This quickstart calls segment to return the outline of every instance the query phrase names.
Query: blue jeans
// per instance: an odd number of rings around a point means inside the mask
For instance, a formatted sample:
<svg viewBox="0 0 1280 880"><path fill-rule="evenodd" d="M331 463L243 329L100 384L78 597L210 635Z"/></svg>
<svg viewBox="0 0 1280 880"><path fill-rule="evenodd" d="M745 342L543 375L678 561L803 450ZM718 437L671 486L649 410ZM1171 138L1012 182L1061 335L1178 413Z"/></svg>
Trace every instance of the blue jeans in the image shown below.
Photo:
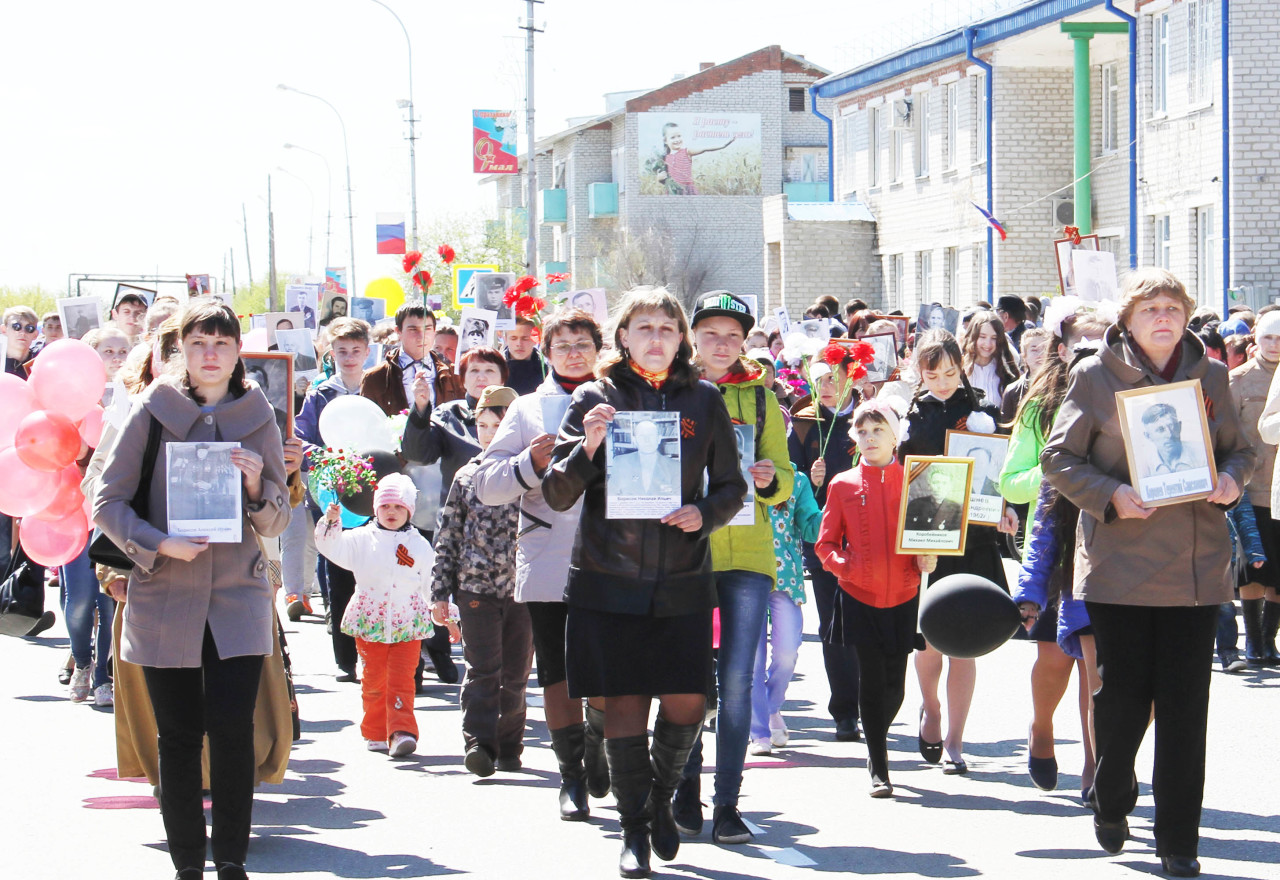
<svg viewBox="0 0 1280 880"><path fill-rule="evenodd" d="M110 681L110 660L112 640L112 624L116 601L100 589L87 548L75 560L61 567L60 577L65 597L64 613L75 664L80 669L94 664L92 684L95 688ZM94 610L98 612L96 651L94 644Z"/></svg>
<svg viewBox="0 0 1280 880"><path fill-rule="evenodd" d="M1229 651L1237 650L1238 638L1239 633L1234 602L1228 601L1220 605L1216 635L1216 647L1220 656L1224 650Z"/></svg>
<svg viewBox="0 0 1280 880"><path fill-rule="evenodd" d="M770 738L769 718L780 711L797 662L798 651L802 641L803 614L801 606L796 604L786 593L775 590L769 596L769 627L763 630L757 646L751 701L752 707L750 739L757 740Z"/></svg>

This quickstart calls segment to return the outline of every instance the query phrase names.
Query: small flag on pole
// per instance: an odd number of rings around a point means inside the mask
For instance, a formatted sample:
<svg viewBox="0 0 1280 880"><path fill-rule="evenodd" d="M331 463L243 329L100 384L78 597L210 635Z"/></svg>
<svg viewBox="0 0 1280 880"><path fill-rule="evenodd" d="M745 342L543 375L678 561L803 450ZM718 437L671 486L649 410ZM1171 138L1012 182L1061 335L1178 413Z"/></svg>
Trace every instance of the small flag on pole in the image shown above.
<svg viewBox="0 0 1280 880"><path fill-rule="evenodd" d="M983 216L989 225L999 234L1001 241L1005 241L1007 237L1007 233L1003 226L991 213L981 206L971 201L971 203Z"/></svg>
<svg viewBox="0 0 1280 880"><path fill-rule="evenodd" d="M405 219L403 213L378 213L376 217L377 237L377 254L402 254L406 253L405 228Z"/></svg>

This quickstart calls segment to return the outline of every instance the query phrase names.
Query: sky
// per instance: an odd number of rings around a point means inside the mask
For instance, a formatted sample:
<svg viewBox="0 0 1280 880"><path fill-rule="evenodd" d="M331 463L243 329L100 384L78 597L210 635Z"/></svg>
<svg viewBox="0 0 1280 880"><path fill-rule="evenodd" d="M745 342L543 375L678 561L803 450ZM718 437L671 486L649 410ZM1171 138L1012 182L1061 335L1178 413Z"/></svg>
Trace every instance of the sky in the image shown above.
<svg viewBox="0 0 1280 880"><path fill-rule="evenodd" d="M394 268L397 258L375 255L375 213L410 212L407 125L396 100L409 97L408 47L393 15L372 0L222 0L214 3L64 0L0 3L0 286L66 290L68 274L211 274L230 283L232 251L236 283L264 278L267 268L267 179L271 177L278 273L324 272L326 209L333 213L328 265L349 265L344 143L337 115L320 101L276 89L280 82L323 97L337 108L345 124L354 208L355 268L358 287ZM566 118L603 112L606 92L659 86L707 61L721 63L774 43L836 72L866 58L868 34L895 35L904 29L902 9L935 11L931 0L884 4L861 0L812 0L793 6L760 0L690 0L673 7L600 0L550 0L537 6L536 127L540 137L564 128ZM403 21L412 39L419 226L436 217L491 210L495 194L471 172L471 109L523 109L524 33L518 27L527 5L519 0L482 0L448 4L434 0L385 0ZM321 158L282 146L288 141L322 154Z"/></svg>

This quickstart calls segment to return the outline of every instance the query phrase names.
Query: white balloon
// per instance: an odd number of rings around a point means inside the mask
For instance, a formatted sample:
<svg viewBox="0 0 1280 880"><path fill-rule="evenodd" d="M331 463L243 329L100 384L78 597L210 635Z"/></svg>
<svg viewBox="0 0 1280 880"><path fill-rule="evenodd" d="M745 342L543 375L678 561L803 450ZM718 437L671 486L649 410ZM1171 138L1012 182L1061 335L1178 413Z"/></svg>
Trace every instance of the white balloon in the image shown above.
<svg viewBox="0 0 1280 880"><path fill-rule="evenodd" d="M329 402L321 414L318 425L322 439L327 447L363 453L379 450L393 452L395 448L389 431L389 420L374 402L358 395L343 395Z"/></svg>

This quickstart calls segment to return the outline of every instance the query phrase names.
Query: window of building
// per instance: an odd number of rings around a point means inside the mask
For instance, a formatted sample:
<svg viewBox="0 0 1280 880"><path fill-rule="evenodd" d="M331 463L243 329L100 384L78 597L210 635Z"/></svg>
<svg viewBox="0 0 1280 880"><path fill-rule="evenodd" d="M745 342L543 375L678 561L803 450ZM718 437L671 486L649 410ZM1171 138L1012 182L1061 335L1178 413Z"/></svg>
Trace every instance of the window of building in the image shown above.
<svg viewBox="0 0 1280 880"><path fill-rule="evenodd" d="M1154 262L1156 266L1166 269L1172 269L1171 223L1169 214L1165 214L1154 217Z"/></svg>
<svg viewBox="0 0 1280 880"><path fill-rule="evenodd" d="M806 108L805 95L806 90L803 88L789 88L789 110L792 112L804 112Z"/></svg>
<svg viewBox="0 0 1280 880"><path fill-rule="evenodd" d="M903 304L903 254L895 254L888 257L888 300L892 307L901 308Z"/></svg>
<svg viewBox="0 0 1280 880"><path fill-rule="evenodd" d="M619 195L625 194L625 147L616 147L611 150L611 171L612 181L617 185Z"/></svg>
<svg viewBox="0 0 1280 880"><path fill-rule="evenodd" d="M1169 14L1165 12L1152 17L1152 108L1153 114L1162 114L1168 111L1169 40Z"/></svg>
<svg viewBox="0 0 1280 880"><path fill-rule="evenodd" d="M944 165L945 170L950 170L956 167L956 158L958 150L958 125L959 121L958 102L958 84L952 83L945 86L945 122Z"/></svg>
<svg viewBox="0 0 1280 880"><path fill-rule="evenodd" d="M915 172L917 177L925 177L929 175L929 155L931 147L930 131L931 127L929 92L922 92L916 96L913 102L913 113L915 117L915 135L916 139L915 162Z"/></svg>
<svg viewBox="0 0 1280 880"><path fill-rule="evenodd" d="M1101 152L1108 153L1116 151L1118 147L1119 96L1118 66L1114 62L1101 66Z"/></svg>
<svg viewBox="0 0 1280 880"><path fill-rule="evenodd" d="M868 179L870 188L881 185L881 125L883 107L874 107L869 110L867 117L868 131Z"/></svg>
<svg viewBox="0 0 1280 880"><path fill-rule="evenodd" d="M986 299L988 295L988 267L987 246L985 242L981 242L974 249L977 262L977 293L973 300Z"/></svg>
<svg viewBox="0 0 1280 880"><path fill-rule="evenodd" d="M972 77L973 88L971 106L975 109L973 115L974 142L972 151L975 165L987 162L987 134L988 114L986 84L986 74L981 74Z"/></svg>
<svg viewBox="0 0 1280 880"><path fill-rule="evenodd" d="M958 302L959 266L959 249L955 247L945 248L944 255L944 303L949 305Z"/></svg>
<svg viewBox="0 0 1280 880"><path fill-rule="evenodd" d="M1199 208L1196 212L1197 241L1198 286L1199 299L1202 304L1213 304L1221 295L1220 285L1221 267L1218 261L1218 230L1214 222L1215 208L1211 205Z"/></svg>
<svg viewBox="0 0 1280 880"><path fill-rule="evenodd" d="M920 299L920 303L933 302L932 277L932 251L923 251L919 253L918 264L918 274Z"/></svg>
<svg viewBox="0 0 1280 880"><path fill-rule="evenodd" d="M891 182L901 182L904 170L904 162L905 142L904 131L900 128L895 127L890 130L891 174Z"/></svg>
<svg viewBox="0 0 1280 880"><path fill-rule="evenodd" d="M1214 59L1215 43L1213 38L1214 8L1213 0L1187 0L1187 45L1188 101L1193 105L1209 103L1212 99L1213 91L1211 77L1211 67Z"/></svg>
<svg viewBox="0 0 1280 880"><path fill-rule="evenodd" d="M839 151L839 179L842 195L856 191L856 173L857 147L856 138L857 132L856 121L857 117L852 113L846 113L840 117L837 132Z"/></svg>

